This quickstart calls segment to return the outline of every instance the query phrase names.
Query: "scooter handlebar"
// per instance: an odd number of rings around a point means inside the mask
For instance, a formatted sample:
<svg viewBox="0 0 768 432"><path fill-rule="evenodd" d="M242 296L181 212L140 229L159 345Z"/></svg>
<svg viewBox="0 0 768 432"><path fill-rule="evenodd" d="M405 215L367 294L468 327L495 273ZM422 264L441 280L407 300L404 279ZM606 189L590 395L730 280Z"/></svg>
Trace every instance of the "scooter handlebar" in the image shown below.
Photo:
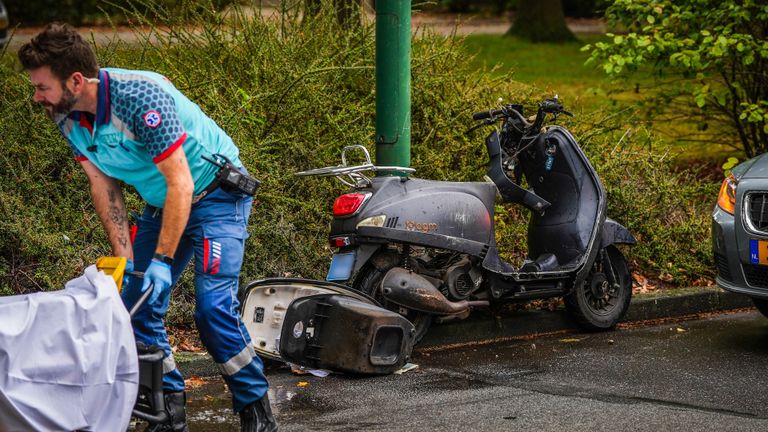
<svg viewBox="0 0 768 432"><path fill-rule="evenodd" d="M479 112L474 113L472 116L473 120L477 121L491 118L495 117L504 113L504 109L490 109L490 110Z"/></svg>

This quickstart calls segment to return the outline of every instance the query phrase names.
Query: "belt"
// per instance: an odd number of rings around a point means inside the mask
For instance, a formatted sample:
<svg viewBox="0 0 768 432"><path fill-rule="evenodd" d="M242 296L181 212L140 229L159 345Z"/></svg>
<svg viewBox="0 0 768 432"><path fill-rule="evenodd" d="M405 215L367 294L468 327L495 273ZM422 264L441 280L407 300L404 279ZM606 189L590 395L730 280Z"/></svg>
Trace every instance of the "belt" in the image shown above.
<svg viewBox="0 0 768 432"><path fill-rule="evenodd" d="M219 187L219 182L218 178L215 178L202 192L198 194L193 196L192 201L192 205L200 201Z"/></svg>

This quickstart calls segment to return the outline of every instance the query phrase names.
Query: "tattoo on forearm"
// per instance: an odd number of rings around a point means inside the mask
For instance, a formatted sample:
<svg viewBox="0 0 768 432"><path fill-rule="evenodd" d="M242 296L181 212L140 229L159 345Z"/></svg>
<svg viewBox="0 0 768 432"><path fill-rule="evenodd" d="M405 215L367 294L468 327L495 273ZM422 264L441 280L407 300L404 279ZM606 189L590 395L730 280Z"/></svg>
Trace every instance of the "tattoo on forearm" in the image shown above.
<svg viewBox="0 0 768 432"><path fill-rule="evenodd" d="M126 211L118 200L119 192L113 189L108 189L109 205L108 207L109 211L109 218L116 229L117 241L119 245L125 248L128 244L127 234L124 227L127 225L127 220Z"/></svg>

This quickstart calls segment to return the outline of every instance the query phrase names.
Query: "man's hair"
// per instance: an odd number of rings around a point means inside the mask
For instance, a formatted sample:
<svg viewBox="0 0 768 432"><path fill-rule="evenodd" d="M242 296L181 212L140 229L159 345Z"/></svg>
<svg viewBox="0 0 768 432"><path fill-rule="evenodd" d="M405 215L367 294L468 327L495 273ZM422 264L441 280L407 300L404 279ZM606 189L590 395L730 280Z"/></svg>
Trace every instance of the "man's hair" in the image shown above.
<svg viewBox="0 0 768 432"><path fill-rule="evenodd" d="M76 72L80 72L87 78L97 78L98 72L98 66L95 54L88 43L81 37L73 27L67 24L52 23L47 25L43 31L37 35L29 42L21 47L18 52L18 56L24 69L31 70L46 66L50 67L53 74L63 81Z"/></svg>

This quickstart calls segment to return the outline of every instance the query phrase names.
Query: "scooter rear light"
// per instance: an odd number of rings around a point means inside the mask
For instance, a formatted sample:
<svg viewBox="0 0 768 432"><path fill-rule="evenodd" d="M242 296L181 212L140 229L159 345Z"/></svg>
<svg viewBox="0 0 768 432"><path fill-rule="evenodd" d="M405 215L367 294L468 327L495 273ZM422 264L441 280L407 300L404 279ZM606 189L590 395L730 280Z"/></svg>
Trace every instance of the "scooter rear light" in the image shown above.
<svg viewBox="0 0 768 432"><path fill-rule="evenodd" d="M357 213L365 202L369 199L372 194L370 193L350 193L337 197L333 205L333 215L336 217L344 217L353 215Z"/></svg>
<svg viewBox="0 0 768 432"><path fill-rule="evenodd" d="M350 238L348 237L336 237L330 239L330 245L331 247L340 248L347 246L349 246L352 242Z"/></svg>

